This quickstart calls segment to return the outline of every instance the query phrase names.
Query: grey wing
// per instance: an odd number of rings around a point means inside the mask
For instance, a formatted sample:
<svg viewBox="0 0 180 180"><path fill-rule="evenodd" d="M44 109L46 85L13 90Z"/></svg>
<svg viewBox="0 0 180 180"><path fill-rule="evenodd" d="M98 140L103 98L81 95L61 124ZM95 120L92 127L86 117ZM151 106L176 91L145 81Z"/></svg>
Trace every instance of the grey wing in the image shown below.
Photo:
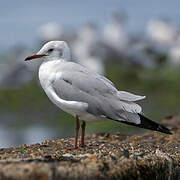
<svg viewBox="0 0 180 180"><path fill-rule="evenodd" d="M105 111L110 111L108 110L108 106L104 105L103 109L102 107L102 103L106 104L108 103L103 102L103 98L87 93L89 92L84 91L73 85L73 82L62 76L63 77L52 82L52 86L55 92L58 96L59 97L64 100L71 101L84 102L88 104L88 107L86 111L96 116L101 116L105 115Z"/></svg>
<svg viewBox="0 0 180 180"><path fill-rule="evenodd" d="M66 63L65 66L61 67L65 72L66 70L66 74L64 74L65 78L71 81L73 81L73 85L77 86L80 89L85 91L89 93L98 93L96 92L102 93L100 94L104 96L107 95L109 92L109 95L113 95L116 98L120 100L131 102L137 101L141 100L145 98L145 96L141 96L133 94L128 92L122 91L118 91L110 80L103 76L93 72L86 68L76 63L70 62L68 63ZM72 74L74 71L74 77Z"/></svg>
<svg viewBox="0 0 180 180"><path fill-rule="evenodd" d="M109 92L116 93L118 92L113 83L108 79L107 78L96 73L79 64L71 62L69 62L62 65L60 66L62 67L57 67L58 69L56 70L64 72L63 73L63 76L64 78L70 80L68 81L73 81L73 85L75 85L79 88L89 92L89 90L96 90L100 91L102 93ZM92 94L93 91L91 91Z"/></svg>
<svg viewBox="0 0 180 180"><path fill-rule="evenodd" d="M141 107L134 103L122 101L119 100L117 94L118 90L106 81L102 80L102 78L95 74L92 74L88 72L78 71L70 71L64 69L60 76L57 75L57 77L52 83L54 89L57 95L61 98L68 101L73 101L84 102L88 104L87 112L88 112L96 116L104 116L110 119L121 121L126 120L130 122L139 122L139 118L137 113L141 112ZM132 114L137 118L131 118Z"/></svg>
<svg viewBox="0 0 180 180"><path fill-rule="evenodd" d="M122 91L118 91L118 97L122 100L134 102L132 101L138 101L143 99L147 97L146 96L142 96L133 94L128 92Z"/></svg>
<svg viewBox="0 0 180 180"><path fill-rule="evenodd" d="M109 111L110 113L110 105L109 105L107 100L105 97L111 97L118 92L115 87L108 83L108 80L103 80L103 77L97 74L90 71L86 68L78 64L71 62L67 63L61 64L62 65L54 68L56 68L53 80L52 81L52 85L54 90L59 97L65 100L69 101L86 102L88 105L88 112L98 116L105 115L105 112Z"/></svg>

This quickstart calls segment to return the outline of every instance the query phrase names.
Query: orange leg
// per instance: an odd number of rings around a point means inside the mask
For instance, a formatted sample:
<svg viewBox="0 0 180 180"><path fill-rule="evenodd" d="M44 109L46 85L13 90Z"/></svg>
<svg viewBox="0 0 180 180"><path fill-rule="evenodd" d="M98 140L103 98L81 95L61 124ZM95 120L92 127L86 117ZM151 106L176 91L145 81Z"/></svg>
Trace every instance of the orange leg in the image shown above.
<svg viewBox="0 0 180 180"><path fill-rule="evenodd" d="M81 128L82 128L81 141L81 147L84 147L85 145L84 141L85 131L86 124L85 121L82 121Z"/></svg>
<svg viewBox="0 0 180 180"><path fill-rule="evenodd" d="M80 124L79 126L79 119L77 115L76 117L76 129L75 140L75 144L74 148L77 149L78 147L78 136Z"/></svg>

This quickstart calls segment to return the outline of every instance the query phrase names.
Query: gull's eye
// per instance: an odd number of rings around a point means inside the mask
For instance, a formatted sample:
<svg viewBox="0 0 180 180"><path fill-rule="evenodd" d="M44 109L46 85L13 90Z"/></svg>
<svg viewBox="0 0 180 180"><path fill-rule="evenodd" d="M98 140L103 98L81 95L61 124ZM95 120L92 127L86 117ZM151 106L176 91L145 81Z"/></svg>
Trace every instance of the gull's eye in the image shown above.
<svg viewBox="0 0 180 180"><path fill-rule="evenodd" d="M48 53L52 52L54 49L52 48L48 50Z"/></svg>

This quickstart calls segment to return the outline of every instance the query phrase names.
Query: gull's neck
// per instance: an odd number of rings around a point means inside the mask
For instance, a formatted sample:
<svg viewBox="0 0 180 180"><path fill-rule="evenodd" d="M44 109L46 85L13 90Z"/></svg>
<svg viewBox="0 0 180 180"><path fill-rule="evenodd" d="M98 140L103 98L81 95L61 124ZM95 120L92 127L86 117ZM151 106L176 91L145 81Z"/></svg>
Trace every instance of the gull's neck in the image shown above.
<svg viewBox="0 0 180 180"><path fill-rule="evenodd" d="M54 72L57 68L57 67L61 66L61 64L67 63L67 60L63 58L53 57L55 58L51 57L45 57L42 63L39 68L39 76L40 82L42 79L45 80L49 79L51 73L55 73Z"/></svg>
<svg viewBox="0 0 180 180"><path fill-rule="evenodd" d="M61 57L63 58L55 57L48 56L43 59L43 63L42 64L46 62L56 62L57 61L61 62L70 61L66 59L68 58L65 58Z"/></svg>
<svg viewBox="0 0 180 180"><path fill-rule="evenodd" d="M46 58L42 63L39 68L39 77L40 83L44 90L45 88L46 90L46 86L47 87L52 83L50 83L53 77L56 73L57 72L57 68L61 66L61 64L65 63L67 62L63 59L58 59L56 58L49 60Z"/></svg>

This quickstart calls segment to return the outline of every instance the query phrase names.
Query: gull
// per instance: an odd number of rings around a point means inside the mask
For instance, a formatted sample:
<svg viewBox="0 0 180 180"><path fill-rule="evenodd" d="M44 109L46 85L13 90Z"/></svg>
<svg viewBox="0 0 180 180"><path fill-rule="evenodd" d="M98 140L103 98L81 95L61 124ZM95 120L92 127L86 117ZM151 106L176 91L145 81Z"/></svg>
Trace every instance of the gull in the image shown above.
<svg viewBox="0 0 180 180"><path fill-rule="evenodd" d="M147 27L147 34L151 41L158 44L158 45L167 46L171 46L176 39L177 37L177 30L175 26L167 21L168 20L158 19L152 19L148 22Z"/></svg>
<svg viewBox="0 0 180 180"><path fill-rule="evenodd" d="M99 43L98 31L95 25L91 23L89 23L84 25L83 25L78 32L77 36L73 43L72 44L71 52L72 52L74 59L75 57L75 62L89 68L90 69L98 73L99 74L103 75L105 71L104 63L102 59L102 56L100 57L102 50L100 50Z"/></svg>
<svg viewBox="0 0 180 180"><path fill-rule="evenodd" d="M52 40L57 39L61 37L62 37L63 33L63 29L58 23L54 22L50 22L48 23L47 23L41 26L40 27L38 30L38 35L40 39L44 42L46 42Z"/></svg>
<svg viewBox="0 0 180 180"><path fill-rule="evenodd" d="M168 55L170 62L171 63L173 67L178 68L180 67L180 34L178 38L177 36L177 39L169 50Z"/></svg>
<svg viewBox="0 0 180 180"><path fill-rule="evenodd" d="M103 39L104 43L110 47L118 53L118 54L121 53L127 48L129 39L128 38L127 34L125 30L125 26L124 19L122 16L123 15L116 12L111 15L109 23L106 24L104 28L102 33L103 37Z"/></svg>
<svg viewBox="0 0 180 180"><path fill-rule="evenodd" d="M39 69L39 75L40 83L45 92L51 101L61 109L66 112L72 115L76 118L76 126L75 143L74 148L78 148L78 136L80 125L79 120L82 120L81 129L82 127L81 142L80 146L85 147L84 139L86 122L91 122L115 121L139 127L157 131L168 134L171 134L170 130L165 127L164 126L150 120L142 115L142 107L134 102L146 98L143 96L135 95L131 93L117 90L112 82L105 77L98 74L77 63L71 62L70 50L66 42L62 41L50 41L43 46L36 54L29 56L24 61L43 58L43 61Z"/></svg>

